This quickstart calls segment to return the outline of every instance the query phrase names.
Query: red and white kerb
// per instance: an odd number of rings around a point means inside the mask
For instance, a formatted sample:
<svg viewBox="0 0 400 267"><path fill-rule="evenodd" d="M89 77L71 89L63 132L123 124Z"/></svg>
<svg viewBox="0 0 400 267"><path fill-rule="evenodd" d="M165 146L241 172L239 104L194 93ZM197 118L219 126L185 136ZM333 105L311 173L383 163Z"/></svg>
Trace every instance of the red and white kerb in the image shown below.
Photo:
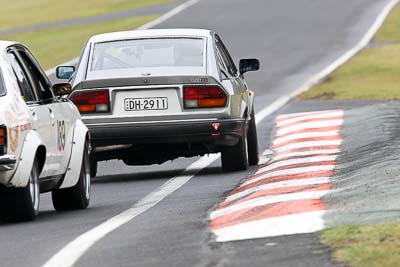
<svg viewBox="0 0 400 267"><path fill-rule="evenodd" d="M342 139L339 133L343 123L344 115L343 110L298 113L279 116L276 120L276 134L272 148L274 153L270 162L260 166L256 174L251 177L244 179L239 187L232 191L211 215L210 229L215 235L219 242L315 232L324 228L324 222L323 217L326 212L326 208L321 198L331 190L330 178L333 174Z"/></svg>

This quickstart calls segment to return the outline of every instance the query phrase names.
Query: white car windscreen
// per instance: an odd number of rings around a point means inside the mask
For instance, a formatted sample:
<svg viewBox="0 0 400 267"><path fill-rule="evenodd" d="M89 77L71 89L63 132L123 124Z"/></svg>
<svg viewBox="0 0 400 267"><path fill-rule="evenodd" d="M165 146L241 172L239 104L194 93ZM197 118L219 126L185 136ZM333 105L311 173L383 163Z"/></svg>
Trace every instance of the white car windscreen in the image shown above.
<svg viewBox="0 0 400 267"><path fill-rule="evenodd" d="M134 70L143 69L150 70L156 68L179 68L183 67L196 68L201 68L205 65L204 58L204 40L191 38L153 38L149 39L143 39L127 40L99 43L95 44L93 49L92 58L90 62L90 72L113 70Z"/></svg>

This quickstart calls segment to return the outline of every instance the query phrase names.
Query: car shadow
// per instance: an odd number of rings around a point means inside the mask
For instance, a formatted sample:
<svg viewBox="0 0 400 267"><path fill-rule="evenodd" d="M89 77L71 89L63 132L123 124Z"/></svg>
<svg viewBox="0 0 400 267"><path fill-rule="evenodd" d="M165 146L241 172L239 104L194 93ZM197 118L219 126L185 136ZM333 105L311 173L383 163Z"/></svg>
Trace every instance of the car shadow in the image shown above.
<svg viewBox="0 0 400 267"><path fill-rule="evenodd" d="M214 175L223 174L221 167L217 166L209 167L199 171L197 170L191 170L187 171L187 170L181 168L179 169L169 170L149 171L133 173L129 173L110 175L102 175L92 178L92 184L97 184L120 183L136 181L154 180L165 179L170 179L177 176L184 174L185 175L195 175L200 177L207 175Z"/></svg>
<svg viewBox="0 0 400 267"><path fill-rule="evenodd" d="M178 169L174 170L158 171L150 172L130 173L111 175L105 175L99 176L92 178L92 184L100 184L117 183L135 181L154 180L171 178L183 172L183 169Z"/></svg>
<svg viewBox="0 0 400 267"><path fill-rule="evenodd" d="M0 227L2 228L18 226L26 226L28 227L32 225L60 222L61 223L67 220L74 221L79 220L83 217L87 218L98 213L105 208L103 206L95 205L96 206L91 205L86 209L75 210L65 211L57 211L50 206L45 205L44 210L40 210L40 211L35 221L12 221L0 220Z"/></svg>

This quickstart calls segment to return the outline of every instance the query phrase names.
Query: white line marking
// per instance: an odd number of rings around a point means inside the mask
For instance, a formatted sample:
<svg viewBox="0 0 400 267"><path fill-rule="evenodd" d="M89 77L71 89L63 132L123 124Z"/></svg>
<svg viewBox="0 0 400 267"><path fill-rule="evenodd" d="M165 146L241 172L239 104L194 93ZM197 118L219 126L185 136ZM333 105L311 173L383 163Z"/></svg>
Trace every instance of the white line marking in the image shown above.
<svg viewBox="0 0 400 267"><path fill-rule="evenodd" d="M287 169L283 170L275 171L249 180L240 185L240 187L243 187L256 182L267 179L270 179L274 177L283 176L293 175L300 174L317 171L330 171L334 169L335 165L317 165L315 166L303 167Z"/></svg>
<svg viewBox="0 0 400 267"><path fill-rule="evenodd" d="M295 157L299 157L313 155L333 154L337 154L341 151L339 149L320 149L322 150L318 150L300 151L292 152L274 156L273 162L281 160Z"/></svg>
<svg viewBox="0 0 400 267"><path fill-rule="evenodd" d="M278 137L287 134L297 131L301 130L319 128L341 126L343 122L343 119L336 119L338 120L333 120L319 121L313 122L299 123L291 126L287 126L282 128L278 128L276 136Z"/></svg>
<svg viewBox="0 0 400 267"><path fill-rule="evenodd" d="M330 137L339 136L338 131L331 131L319 132L315 131L317 132L309 132L297 133L274 139L273 144L274 145L279 145L283 143L298 139L311 138L326 137Z"/></svg>
<svg viewBox="0 0 400 267"><path fill-rule="evenodd" d="M268 205L278 203L284 202L301 200L310 199L318 199L327 194L331 190L319 190L321 191L303 192L277 195L260 197L246 201L224 208L215 210L210 215L210 219L214 219L231 213L245 209Z"/></svg>
<svg viewBox="0 0 400 267"><path fill-rule="evenodd" d="M263 153L263 155L272 155L274 153L273 150L269 149L266 149Z"/></svg>
<svg viewBox="0 0 400 267"><path fill-rule="evenodd" d="M272 160L272 156L274 152L272 150L268 149L267 149L261 154L260 155L258 166L263 165L271 161Z"/></svg>
<svg viewBox="0 0 400 267"><path fill-rule="evenodd" d="M227 197L224 203L228 203L248 196L256 192L264 190L282 188L310 185L316 185L325 184L329 183L330 179L331 178L325 177L321 178L312 178L306 179L292 180L273 183L263 185L255 187L253 187L247 190L233 194Z"/></svg>
<svg viewBox="0 0 400 267"><path fill-rule="evenodd" d="M311 111L295 113L279 115L277 118L278 121L285 120L293 119L298 117L302 117L306 116L324 114L328 114L334 112L338 112L343 111L339 109L337 110L327 110L315 111Z"/></svg>
<svg viewBox="0 0 400 267"><path fill-rule="evenodd" d="M158 25L164 22L174 16L175 16L191 6L192 6L196 4L201 0L189 0L171 10L163 15L152 21L137 28L135 29L138 30L144 30L149 29ZM69 66L77 64L79 60L79 57L78 57L66 62L59 65L64 65ZM57 67L55 67L46 71L47 76L50 76L55 74L56 68Z"/></svg>
<svg viewBox="0 0 400 267"><path fill-rule="evenodd" d="M290 165L299 164L315 163L319 162L328 161L334 161L337 157L337 155L331 155L327 156L316 156L300 158L290 159L273 163L267 166L260 168L256 173L256 175L273 169Z"/></svg>
<svg viewBox="0 0 400 267"><path fill-rule="evenodd" d="M331 146L340 145L342 141L343 140L326 140L322 141L313 141L303 142L291 143L287 145L282 146L276 149L277 152L281 153L288 150L303 148L316 147Z"/></svg>
<svg viewBox="0 0 400 267"><path fill-rule="evenodd" d="M192 6L198 3L201 0L191 0L189 1L188 1L175 8L162 16L148 23L137 28L137 30L144 30L152 28L164 22L180 13L191 6Z"/></svg>
<svg viewBox="0 0 400 267"><path fill-rule="evenodd" d="M277 127L281 127L290 124L305 120L324 119L330 119L328 118L343 116L343 111L336 111L334 112L324 113L320 113L309 115L298 117L293 118L284 120L277 120Z"/></svg>
<svg viewBox="0 0 400 267"><path fill-rule="evenodd" d="M212 231L217 236L216 241L219 242L225 242L237 240L241 240L279 236L290 235L304 233L312 233L324 229L324 224L323 217L327 211L314 211L316 212L311 212L289 215L253 221Z"/></svg>
<svg viewBox="0 0 400 267"><path fill-rule="evenodd" d="M271 161L271 158L264 155L260 155L259 162L258 164L261 165L263 165Z"/></svg>
<svg viewBox="0 0 400 267"><path fill-rule="evenodd" d="M131 208L115 216L87 232L81 235L67 245L50 259L49 261L45 263L44 267L68 267L73 266L82 255L92 246L98 241L110 233L156 205L165 198L177 190L189 181L193 176L219 158L219 154L214 154L207 157L203 157L199 160L195 162L186 169L182 175L171 179L159 188L149 194L138 202Z"/></svg>

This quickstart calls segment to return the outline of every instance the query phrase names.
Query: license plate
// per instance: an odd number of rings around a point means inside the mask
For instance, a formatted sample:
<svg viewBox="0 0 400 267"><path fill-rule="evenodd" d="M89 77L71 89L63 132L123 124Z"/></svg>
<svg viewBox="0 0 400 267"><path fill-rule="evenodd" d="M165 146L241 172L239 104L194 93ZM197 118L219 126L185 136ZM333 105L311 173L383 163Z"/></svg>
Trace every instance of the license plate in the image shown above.
<svg viewBox="0 0 400 267"><path fill-rule="evenodd" d="M153 97L149 98L126 98L125 101L125 111L134 111L153 110L164 110L168 109L168 101L167 97Z"/></svg>

